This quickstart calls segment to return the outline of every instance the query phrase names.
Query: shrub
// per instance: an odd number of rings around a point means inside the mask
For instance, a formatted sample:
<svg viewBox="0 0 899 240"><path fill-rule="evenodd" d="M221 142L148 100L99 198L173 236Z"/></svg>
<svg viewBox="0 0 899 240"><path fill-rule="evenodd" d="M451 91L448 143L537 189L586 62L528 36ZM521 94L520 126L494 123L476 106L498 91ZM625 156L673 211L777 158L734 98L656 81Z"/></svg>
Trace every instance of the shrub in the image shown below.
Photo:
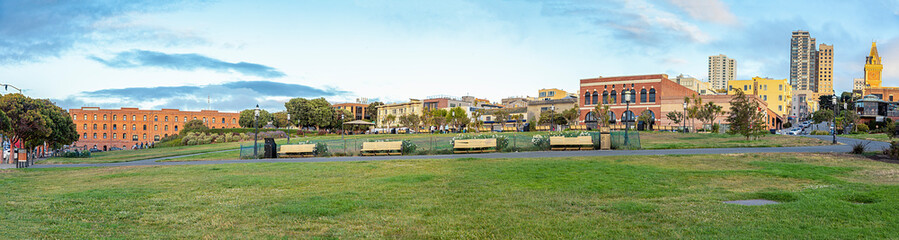
<svg viewBox="0 0 899 240"><path fill-rule="evenodd" d="M330 152L329 152L327 144L320 142L315 144L314 155L316 156L325 157L330 156Z"/></svg>
<svg viewBox="0 0 899 240"><path fill-rule="evenodd" d="M187 145L197 145L198 141L197 143L197 140L193 139L191 139L187 141Z"/></svg>
<svg viewBox="0 0 899 240"><path fill-rule="evenodd" d="M408 155L412 153L417 149L417 145L412 142L409 140L403 140L402 142L402 146L401 151L403 155Z"/></svg>
<svg viewBox="0 0 899 240"><path fill-rule="evenodd" d="M182 139L181 144L184 145L190 145L188 144L191 139L193 139L193 137L188 135L183 138Z"/></svg>
<svg viewBox="0 0 899 240"><path fill-rule="evenodd" d="M829 135L831 134L827 131L821 130L815 130L811 132L810 135Z"/></svg>
<svg viewBox="0 0 899 240"><path fill-rule="evenodd" d="M883 150L883 154L887 156L892 159L899 159L899 142L894 141L890 143L890 147Z"/></svg>
<svg viewBox="0 0 899 240"><path fill-rule="evenodd" d="M712 133L720 133L720 125L717 123L713 123L711 129Z"/></svg>
<svg viewBox="0 0 899 240"><path fill-rule="evenodd" d="M782 124L782 128L783 128L787 129L792 127L792 123L788 122L786 122Z"/></svg>
<svg viewBox="0 0 899 240"><path fill-rule="evenodd" d="M854 154L863 154L865 151L865 147L871 142L869 141L859 141L852 145L852 151L850 151Z"/></svg>
<svg viewBox="0 0 899 240"><path fill-rule="evenodd" d="M549 149L550 143L549 136L535 135L532 138L531 142L533 143L535 147L541 150L544 150Z"/></svg>
<svg viewBox="0 0 899 240"><path fill-rule="evenodd" d="M857 124L856 127L858 132L862 132L866 133L870 130L868 126L869 125L863 124Z"/></svg>

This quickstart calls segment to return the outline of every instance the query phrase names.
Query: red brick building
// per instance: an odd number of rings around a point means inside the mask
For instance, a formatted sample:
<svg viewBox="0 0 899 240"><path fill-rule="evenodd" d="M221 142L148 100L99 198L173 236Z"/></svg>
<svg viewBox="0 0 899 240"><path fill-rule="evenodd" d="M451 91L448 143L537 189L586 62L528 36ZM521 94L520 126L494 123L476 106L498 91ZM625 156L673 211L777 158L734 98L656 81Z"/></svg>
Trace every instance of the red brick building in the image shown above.
<svg viewBox="0 0 899 240"><path fill-rule="evenodd" d="M666 74L656 74L652 75L642 75L580 79L579 103L580 121L589 125L595 126L597 118L591 112L598 103L610 106L612 121L619 122L625 120L634 121L645 110L649 110L649 112L657 122L663 117L661 103L662 97L678 97L698 95L696 92L670 80ZM631 99L629 111L625 112L627 107L623 97L625 92L631 92Z"/></svg>
<svg viewBox="0 0 899 240"><path fill-rule="evenodd" d="M239 113L228 113L211 110L203 110L198 112L188 111L180 111L176 109L148 110L140 110L136 108L102 109L95 107L83 107L79 109L70 109L69 111L76 126L80 138L74 145L83 148L96 148L102 150L107 150L113 147L128 149L135 145L148 144L167 136L177 134L187 121L196 119L204 121L209 128L238 128Z"/></svg>

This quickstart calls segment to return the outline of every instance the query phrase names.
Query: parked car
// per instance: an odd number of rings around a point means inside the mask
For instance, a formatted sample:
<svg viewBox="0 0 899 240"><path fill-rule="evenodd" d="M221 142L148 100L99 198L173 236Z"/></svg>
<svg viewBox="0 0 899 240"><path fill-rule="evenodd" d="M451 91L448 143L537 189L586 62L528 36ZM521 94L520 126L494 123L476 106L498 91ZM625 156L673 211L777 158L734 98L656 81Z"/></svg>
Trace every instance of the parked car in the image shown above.
<svg viewBox="0 0 899 240"><path fill-rule="evenodd" d="M800 135L802 130L800 129L802 128L792 128L794 129L790 130L789 135Z"/></svg>
<svg viewBox="0 0 899 240"><path fill-rule="evenodd" d="M108 149L110 150L109 151L125 150L122 148L116 147L112 147Z"/></svg>
<svg viewBox="0 0 899 240"><path fill-rule="evenodd" d="M101 152L102 152L102 151L96 148L91 148L89 151L92 153Z"/></svg>

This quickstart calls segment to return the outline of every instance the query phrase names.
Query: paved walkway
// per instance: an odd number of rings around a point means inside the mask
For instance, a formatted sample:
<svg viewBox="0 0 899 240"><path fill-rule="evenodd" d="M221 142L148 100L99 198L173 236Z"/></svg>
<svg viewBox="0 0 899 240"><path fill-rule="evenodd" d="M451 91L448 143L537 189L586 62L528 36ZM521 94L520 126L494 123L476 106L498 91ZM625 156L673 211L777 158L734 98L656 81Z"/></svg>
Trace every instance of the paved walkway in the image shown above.
<svg viewBox="0 0 899 240"><path fill-rule="evenodd" d="M357 161L370 161L412 159L444 159L469 158L549 158L572 157L599 156L646 155L699 154L724 154L747 153L819 153L834 152L843 153L851 151L852 145L858 142L870 142L866 147L868 151L879 151L890 145L884 142L859 140L849 138L837 137L837 141L844 144L832 145L801 147L736 148L675 149L657 150L620 150L566 151L519 152L507 153L459 154L446 155L378 156L363 157L359 156L316 158L290 158L268 159L223 160L176 162L156 162L162 160L205 154L203 153L119 163L75 164L41 164L33 165L32 168L83 167L146 166L193 165L264 162L268 163L281 162L334 162ZM830 141L832 136L806 136Z"/></svg>

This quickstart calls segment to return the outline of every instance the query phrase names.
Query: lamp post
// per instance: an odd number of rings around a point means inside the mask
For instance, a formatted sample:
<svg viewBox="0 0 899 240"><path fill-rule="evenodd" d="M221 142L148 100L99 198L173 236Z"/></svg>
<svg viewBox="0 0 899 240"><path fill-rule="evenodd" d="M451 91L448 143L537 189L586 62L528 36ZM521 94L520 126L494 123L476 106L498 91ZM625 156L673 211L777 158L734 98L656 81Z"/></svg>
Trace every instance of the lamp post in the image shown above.
<svg viewBox="0 0 899 240"><path fill-rule="evenodd" d="M686 111L688 103L685 101L683 104L683 115L681 121L682 119L683 125L683 133L686 133Z"/></svg>
<svg viewBox="0 0 899 240"><path fill-rule="evenodd" d="M832 101L834 108L833 120L832 125L832 144L837 144L836 137L835 139L836 125L837 107L838 107L837 102L838 104L837 99L835 93L832 98Z"/></svg>
<svg viewBox="0 0 899 240"><path fill-rule="evenodd" d="M630 119L631 117L629 113L629 104L631 96L630 91L625 90L624 92L624 96L623 96L626 103L626 111L624 112L624 116L623 118L625 122L625 135L624 140L625 146L629 146L629 135L628 137L629 125Z"/></svg>
<svg viewBox="0 0 899 240"><path fill-rule="evenodd" d="M287 113L287 144L291 143L290 142L290 132L289 132L291 124L290 123L290 117L291 117L290 113Z"/></svg>
<svg viewBox="0 0 899 240"><path fill-rule="evenodd" d="M455 112L450 109L451 113L451 116L453 120L453 126L454 128L453 130L455 133L456 129L456 123Z"/></svg>
<svg viewBox="0 0 899 240"><path fill-rule="evenodd" d="M254 113L254 158L258 158L258 123L259 112L260 112L258 104L257 103Z"/></svg>
<svg viewBox="0 0 899 240"><path fill-rule="evenodd" d="M550 131L554 131L555 127L555 122L554 114L555 112L554 104L555 103L551 104L551 116L550 123L551 127Z"/></svg>

